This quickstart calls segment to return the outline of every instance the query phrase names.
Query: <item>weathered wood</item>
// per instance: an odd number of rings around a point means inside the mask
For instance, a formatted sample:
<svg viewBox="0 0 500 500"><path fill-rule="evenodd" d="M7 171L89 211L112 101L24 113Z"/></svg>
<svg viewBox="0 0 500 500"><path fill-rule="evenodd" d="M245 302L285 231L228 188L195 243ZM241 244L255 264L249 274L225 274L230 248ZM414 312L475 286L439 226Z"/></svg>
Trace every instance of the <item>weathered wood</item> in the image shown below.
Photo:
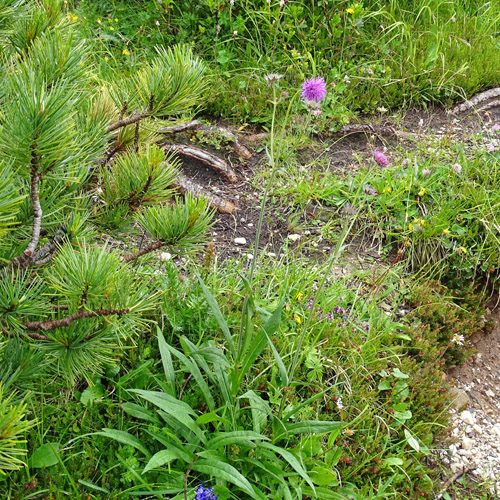
<svg viewBox="0 0 500 500"><path fill-rule="evenodd" d="M464 112L470 110L478 108L478 106L487 101L495 98L500 96L500 86L483 92L460 104L451 109L448 113L456 114Z"/></svg>
<svg viewBox="0 0 500 500"><path fill-rule="evenodd" d="M209 201L210 205L221 213L226 214L233 214L238 208L232 203L226 200L221 197L210 192L200 185L195 183L184 176L180 176L174 185L179 191L182 194L189 192L196 196L202 196Z"/></svg>
<svg viewBox="0 0 500 500"><path fill-rule="evenodd" d="M201 149L185 145L165 145L164 149L170 152L175 152L183 156L189 157L200 161L221 172L229 182L233 183L237 181L237 177L232 168L228 166L226 162L218 157Z"/></svg>

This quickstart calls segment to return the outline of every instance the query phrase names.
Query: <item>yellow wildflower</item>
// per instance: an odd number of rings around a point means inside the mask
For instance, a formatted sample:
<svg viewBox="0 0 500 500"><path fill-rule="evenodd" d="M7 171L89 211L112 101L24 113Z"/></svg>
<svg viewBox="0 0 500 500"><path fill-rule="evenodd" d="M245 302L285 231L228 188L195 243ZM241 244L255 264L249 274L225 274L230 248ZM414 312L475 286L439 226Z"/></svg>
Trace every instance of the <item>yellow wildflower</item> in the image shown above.
<svg viewBox="0 0 500 500"><path fill-rule="evenodd" d="M458 252L461 254L465 254L467 253L467 249L464 247L462 246L458 248Z"/></svg>
<svg viewBox="0 0 500 500"><path fill-rule="evenodd" d="M98 24L101 24L101 19L98 18L97 21Z"/></svg>
<svg viewBox="0 0 500 500"><path fill-rule="evenodd" d="M116 22L118 22L118 19L116 18L113 20Z"/></svg>
<svg viewBox="0 0 500 500"><path fill-rule="evenodd" d="M354 9L350 7L351 8L347 8L346 11L347 13L352 15L353 13L354 15Z"/></svg>
<svg viewBox="0 0 500 500"><path fill-rule="evenodd" d="M298 314L294 314L294 318L295 320L299 325L302 324L302 320Z"/></svg>
<svg viewBox="0 0 500 500"><path fill-rule="evenodd" d="M114 30L114 27L112 26L111 25L109 29L112 31Z"/></svg>
<svg viewBox="0 0 500 500"><path fill-rule="evenodd" d="M122 54L125 55L129 55L130 53L127 49L123 49Z"/></svg>
<svg viewBox="0 0 500 500"><path fill-rule="evenodd" d="M447 235L450 234L450 230L447 228L443 230L443 234Z"/></svg>
<svg viewBox="0 0 500 500"><path fill-rule="evenodd" d="M104 58L105 62L108 62L109 60L109 59L106 55Z"/></svg>
<svg viewBox="0 0 500 500"><path fill-rule="evenodd" d="M390 187L387 188L387 193L390 193L388 194L392 193L392 188Z"/></svg>
<svg viewBox="0 0 500 500"><path fill-rule="evenodd" d="M410 223L408 227L411 232L413 229L413 225L411 224Z"/></svg>
<svg viewBox="0 0 500 500"><path fill-rule="evenodd" d="M423 188L419 191L418 196L422 197L425 194L426 190L427 189Z"/></svg>
<svg viewBox="0 0 500 500"><path fill-rule="evenodd" d="M414 225L415 224L418 224L419 223L419 219L417 218L413 220Z"/></svg>
<svg viewBox="0 0 500 500"><path fill-rule="evenodd" d="M296 297L297 301L299 301L300 302L304 295L302 292L298 292L300 293L297 293Z"/></svg>
<svg viewBox="0 0 500 500"><path fill-rule="evenodd" d="M423 226L425 225L425 220L423 219L420 220L420 225Z"/></svg>

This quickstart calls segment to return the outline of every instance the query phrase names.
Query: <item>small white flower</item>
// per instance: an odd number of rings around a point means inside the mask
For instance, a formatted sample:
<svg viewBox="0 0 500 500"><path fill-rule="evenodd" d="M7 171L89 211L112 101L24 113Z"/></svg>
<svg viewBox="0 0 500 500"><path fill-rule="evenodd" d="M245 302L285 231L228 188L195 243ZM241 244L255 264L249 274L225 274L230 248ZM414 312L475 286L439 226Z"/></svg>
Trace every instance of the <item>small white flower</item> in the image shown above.
<svg viewBox="0 0 500 500"><path fill-rule="evenodd" d="M464 336L462 335L456 334L452 337L451 342L461 346L464 345Z"/></svg>
<svg viewBox="0 0 500 500"><path fill-rule="evenodd" d="M283 7L285 3L285 0L280 0L280 4L279 2L280 7Z"/></svg>
<svg viewBox="0 0 500 500"><path fill-rule="evenodd" d="M230 0L230 5L233 6L234 6L234 0Z"/></svg>
<svg viewBox="0 0 500 500"><path fill-rule="evenodd" d="M275 82L281 79L284 75L274 73L270 73L266 75L264 77L265 81L269 83Z"/></svg>
<svg viewBox="0 0 500 500"><path fill-rule="evenodd" d="M338 397L336 401L336 405L338 409L343 410L341 409L345 409L345 407L342 402L342 397Z"/></svg>
<svg viewBox="0 0 500 500"><path fill-rule="evenodd" d="M382 107L377 108L377 111L381 113L386 113L388 111L387 108L386 108L382 106Z"/></svg>
<svg viewBox="0 0 500 500"><path fill-rule="evenodd" d="M233 33L233 37L236 37L238 33L237 30L234 30Z"/></svg>
<svg viewBox="0 0 500 500"><path fill-rule="evenodd" d="M160 26L160 23L157 19L155 23L157 25L155 26Z"/></svg>
<svg viewBox="0 0 500 500"><path fill-rule="evenodd" d="M350 79L349 79L348 75L345 75L344 78L344 82L347 84L351 83Z"/></svg>
<svg viewBox="0 0 500 500"><path fill-rule="evenodd" d="M419 121L419 127L422 127L424 125L424 121L422 117Z"/></svg>

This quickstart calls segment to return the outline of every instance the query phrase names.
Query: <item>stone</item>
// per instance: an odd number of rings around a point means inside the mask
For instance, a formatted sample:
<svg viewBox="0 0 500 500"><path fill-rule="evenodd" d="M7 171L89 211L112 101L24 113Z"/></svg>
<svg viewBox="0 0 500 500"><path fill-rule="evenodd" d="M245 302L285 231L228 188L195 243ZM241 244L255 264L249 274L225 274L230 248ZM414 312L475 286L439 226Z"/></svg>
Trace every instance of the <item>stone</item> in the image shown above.
<svg viewBox="0 0 500 500"><path fill-rule="evenodd" d="M301 235L297 234L289 234L288 237L289 240L293 242L298 241L301 237Z"/></svg>
<svg viewBox="0 0 500 500"><path fill-rule="evenodd" d="M478 434L481 435L483 431L481 426L477 425L479 424L474 424L473 427L474 431Z"/></svg>
<svg viewBox="0 0 500 500"><path fill-rule="evenodd" d="M238 245L245 245L247 242L245 238L241 237L238 237L234 239L234 243Z"/></svg>
<svg viewBox="0 0 500 500"><path fill-rule="evenodd" d="M462 389L455 387L451 387L449 391L449 395L451 396L452 401L451 406L459 410L465 407L470 405L471 401L466 391Z"/></svg>
<svg viewBox="0 0 500 500"><path fill-rule="evenodd" d="M474 418L471 412L467 410L460 412L460 416L461 420L467 424L472 425L475 423Z"/></svg>
<svg viewBox="0 0 500 500"><path fill-rule="evenodd" d="M490 389L487 389L485 393L488 397L493 398L495 397L495 393Z"/></svg>
<svg viewBox="0 0 500 500"><path fill-rule="evenodd" d="M172 254L171 254L167 252L161 252L159 256L160 261L168 261L172 259Z"/></svg>
<svg viewBox="0 0 500 500"><path fill-rule="evenodd" d="M462 440L462 449L465 450L472 450L474 442L473 440L467 437L464 437Z"/></svg>
<svg viewBox="0 0 500 500"><path fill-rule="evenodd" d="M450 469L451 469L453 473L458 473L459 471L463 471L464 467L462 463L458 462L452 462L450 465Z"/></svg>

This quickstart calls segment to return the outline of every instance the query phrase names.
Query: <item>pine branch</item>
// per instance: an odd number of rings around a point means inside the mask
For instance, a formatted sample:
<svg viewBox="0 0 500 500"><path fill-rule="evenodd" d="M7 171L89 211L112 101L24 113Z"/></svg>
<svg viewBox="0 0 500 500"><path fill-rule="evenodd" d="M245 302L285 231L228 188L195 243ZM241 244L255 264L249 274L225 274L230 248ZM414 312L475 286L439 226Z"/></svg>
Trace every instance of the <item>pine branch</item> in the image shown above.
<svg viewBox="0 0 500 500"><path fill-rule="evenodd" d="M86 318L107 316L116 315L121 316L130 312L129 308L115 310L111 309L99 309L92 311L80 311L57 320L41 321L27 322L22 325L29 331L39 330L40 329L45 331L52 330L57 328L70 326L75 321Z"/></svg>
<svg viewBox="0 0 500 500"><path fill-rule="evenodd" d="M65 223L58 230L49 242L48 242L35 252L32 259L35 265L43 265L51 260L55 254L67 233L67 227Z"/></svg>
<svg viewBox="0 0 500 500"><path fill-rule="evenodd" d="M151 113L150 111L146 111L141 113L133 112L129 117L119 120L107 128L107 132L111 132L128 125L136 123L143 119L148 117Z"/></svg>
<svg viewBox="0 0 500 500"><path fill-rule="evenodd" d="M39 157L36 151L37 146L38 132L35 136L34 142L31 147L31 188L30 193L33 210L33 227L31 239L23 253L12 260L11 265L20 268L27 268L33 261L32 255L38 244L40 236L41 224L43 214L39 197L39 183L40 179L39 166Z"/></svg>
<svg viewBox="0 0 500 500"><path fill-rule="evenodd" d="M142 249L137 252L129 254L124 257L123 258L123 262L129 262L135 260L140 257L146 254L159 249L160 248L166 244L161 240L159 240L152 243L151 243Z"/></svg>
<svg viewBox="0 0 500 500"><path fill-rule="evenodd" d="M123 116L126 111L129 105L125 102L122 110L120 114L120 118L117 122L107 127L107 132L111 132L125 126L132 124L137 123L141 120L148 117L153 111L154 107L154 95L150 96L149 106L147 110L141 113L137 113L135 110L128 118L123 118Z"/></svg>

